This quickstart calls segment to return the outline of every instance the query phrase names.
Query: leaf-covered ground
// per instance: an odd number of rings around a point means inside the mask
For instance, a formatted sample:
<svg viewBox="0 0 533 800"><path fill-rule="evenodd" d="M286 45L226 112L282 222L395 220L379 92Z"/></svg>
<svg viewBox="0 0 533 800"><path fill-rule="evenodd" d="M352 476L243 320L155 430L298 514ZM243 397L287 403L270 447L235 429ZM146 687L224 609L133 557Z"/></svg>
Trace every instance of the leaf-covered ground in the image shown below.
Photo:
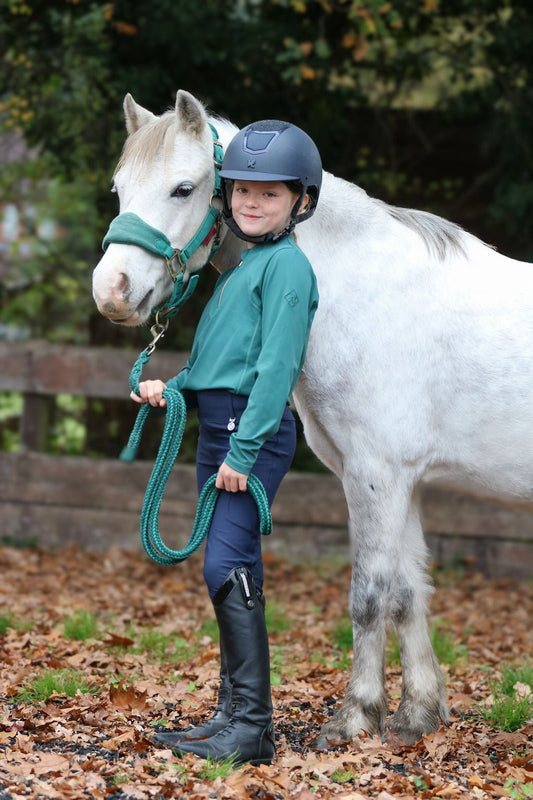
<svg viewBox="0 0 533 800"><path fill-rule="evenodd" d="M201 559L197 556L175 568L160 568L141 555L120 551L89 553L69 548L54 552L0 548L0 616L4 620L0 672L0 800L24 798L192 798L252 798L256 800L330 798L509 798L519 800L529 795L533 776L533 721L511 733L502 731L484 722L479 712L491 703L491 688L503 665L532 658L533 584L486 580L478 575L438 573L431 611L452 638L458 661L446 668L452 724L410 747L396 741L362 738L341 749L319 754L311 745L322 723L340 702L346 686L350 655L342 647L342 626L346 627L350 576L348 566L332 563L298 566L267 558L265 588L268 603L278 755L270 767L244 766L225 777L209 771L209 765L193 756L181 760L150 742L155 726L165 721L179 725L208 716L216 694L218 662L212 611L201 579ZM58 691L37 704L19 698L39 676L55 674L65 669L88 690L70 697ZM88 639L79 639L64 623L83 610L97 625ZM393 710L400 694L400 669L394 662L386 669L390 706Z"/></svg>

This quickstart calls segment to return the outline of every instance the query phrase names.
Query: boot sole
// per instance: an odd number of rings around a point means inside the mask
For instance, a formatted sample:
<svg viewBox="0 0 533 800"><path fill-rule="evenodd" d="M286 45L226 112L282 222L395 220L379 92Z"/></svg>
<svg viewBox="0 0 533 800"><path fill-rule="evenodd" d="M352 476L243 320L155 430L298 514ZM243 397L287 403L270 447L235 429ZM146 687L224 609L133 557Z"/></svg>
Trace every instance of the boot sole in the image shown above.
<svg viewBox="0 0 533 800"><path fill-rule="evenodd" d="M275 752L272 757L256 758L240 758L238 753L235 753L229 756L232 760L233 766L236 768L249 764L252 766L271 765L276 756ZM178 758L182 758L188 752L192 752L200 758L224 761L227 760L228 756L215 755L194 753L194 751L184 751L178 744L174 746L170 746L173 752Z"/></svg>
<svg viewBox="0 0 533 800"><path fill-rule="evenodd" d="M203 735L190 737L185 734L179 734L176 731L172 742L165 741L159 738L159 733L154 735L150 740L152 743L160 746L162 745L168 747L178 747L180 743L185 743L205 740L219 732L223 728L219 728L212 733L205 734ZM170 731L163 732L161 733L173 734L174 732Z"/></svg>

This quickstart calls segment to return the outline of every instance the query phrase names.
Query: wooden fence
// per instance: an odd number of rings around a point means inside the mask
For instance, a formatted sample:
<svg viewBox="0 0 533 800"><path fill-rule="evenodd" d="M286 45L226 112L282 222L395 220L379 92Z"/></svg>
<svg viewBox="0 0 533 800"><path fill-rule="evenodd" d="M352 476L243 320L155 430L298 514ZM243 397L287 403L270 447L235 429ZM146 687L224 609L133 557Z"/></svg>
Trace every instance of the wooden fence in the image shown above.
<svg viewBox="0 0 533 800"><path fill-rule="evenodd" d="M122 350L55 346L43 342L19 345L0 344L0 392L17 391L25 397L21 423L21 453L0 452L0 539L19 542L37 541L44 546L60 546L74 541L87 548L140 547L138 519L152 463L141 461L126 465L116 460L52 455L40 452L50 397L60 393L103 398L123 398L127 390L129 370L137 353ZM523 509L504 507L454 492L424 486L422 496L425 529L434 560L441 565L467 565L490 576L524 579L533 577L533 513ZM266 549L291 559L336 556L349 560L350 551L346 505L340 484L334 476L292 472L285 479L273 506L274 534L263 542ZM194 466L177 464L171 476L159 519L164 540L172 547L181 548L189 538L196 502ZM174 374L185 361L185 354L159 350L145 371L145 376Z"/></svg>

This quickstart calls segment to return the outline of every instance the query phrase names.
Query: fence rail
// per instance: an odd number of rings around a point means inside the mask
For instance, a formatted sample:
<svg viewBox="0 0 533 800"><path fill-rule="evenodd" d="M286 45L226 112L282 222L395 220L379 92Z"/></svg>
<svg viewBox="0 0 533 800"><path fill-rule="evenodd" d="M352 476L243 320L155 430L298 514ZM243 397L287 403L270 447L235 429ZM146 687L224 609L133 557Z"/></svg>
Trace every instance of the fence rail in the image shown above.
<svg viewBox="0 0 533 800"><path fill-rule="evenodd" d="M39 452L48 399L59 393L102 398L124 398L130 367L137 353L114 349L53 346L47 343L8 345L0 343L0 392L15 391L24 394L24 407L21 424L21 453L0 452L0 507L3 541L25 542L37 541L44 546L59 546L76 541L86 548L105 549L113 546L139 548L138 515L151 469L151 462L122 463L117 460L52 455ZM435 487L422 488L423 514L428 543L434 558L440 565L466 563L490 576L521 579L533 577L533 513L523 509L506 507ZM265 549L292 559L312 559L334 555L349 559L348 516L341 485L334 476L291 472L284 480L273 507L274 534L264 541ZM170 478L159 520L163 538L171 547L182 548L189 537L196 506L194 467L176 464ZM145 375L173 375L187 359L184 353L159 351L145 370Z"/></svg>

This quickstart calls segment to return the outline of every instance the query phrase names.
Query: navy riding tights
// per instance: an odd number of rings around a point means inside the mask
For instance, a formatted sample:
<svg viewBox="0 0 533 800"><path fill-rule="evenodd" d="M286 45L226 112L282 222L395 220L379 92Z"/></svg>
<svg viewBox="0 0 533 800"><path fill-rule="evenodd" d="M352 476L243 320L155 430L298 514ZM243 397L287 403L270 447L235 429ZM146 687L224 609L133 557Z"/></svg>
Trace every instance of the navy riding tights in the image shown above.
<svg viewBox="0 0 533 800"><path fill-rule="evenodd" d="M261 590L263 582L263 570L258 513L255 502L249 492L233 492L220 491L207 538L204 561L204 577L211 599L232 569L239 566L245 566L251 571L257 588ZM217 471L227 455L231 433L237 430L240 418L249 398L222 390L197 391L199 430L197 454L197 479L199 492L208 478ZM296 441L295 421L288 405L283 415L278 432L262 446L252 471L262 482L271 506L277 490L293 459Z"/></svg>

